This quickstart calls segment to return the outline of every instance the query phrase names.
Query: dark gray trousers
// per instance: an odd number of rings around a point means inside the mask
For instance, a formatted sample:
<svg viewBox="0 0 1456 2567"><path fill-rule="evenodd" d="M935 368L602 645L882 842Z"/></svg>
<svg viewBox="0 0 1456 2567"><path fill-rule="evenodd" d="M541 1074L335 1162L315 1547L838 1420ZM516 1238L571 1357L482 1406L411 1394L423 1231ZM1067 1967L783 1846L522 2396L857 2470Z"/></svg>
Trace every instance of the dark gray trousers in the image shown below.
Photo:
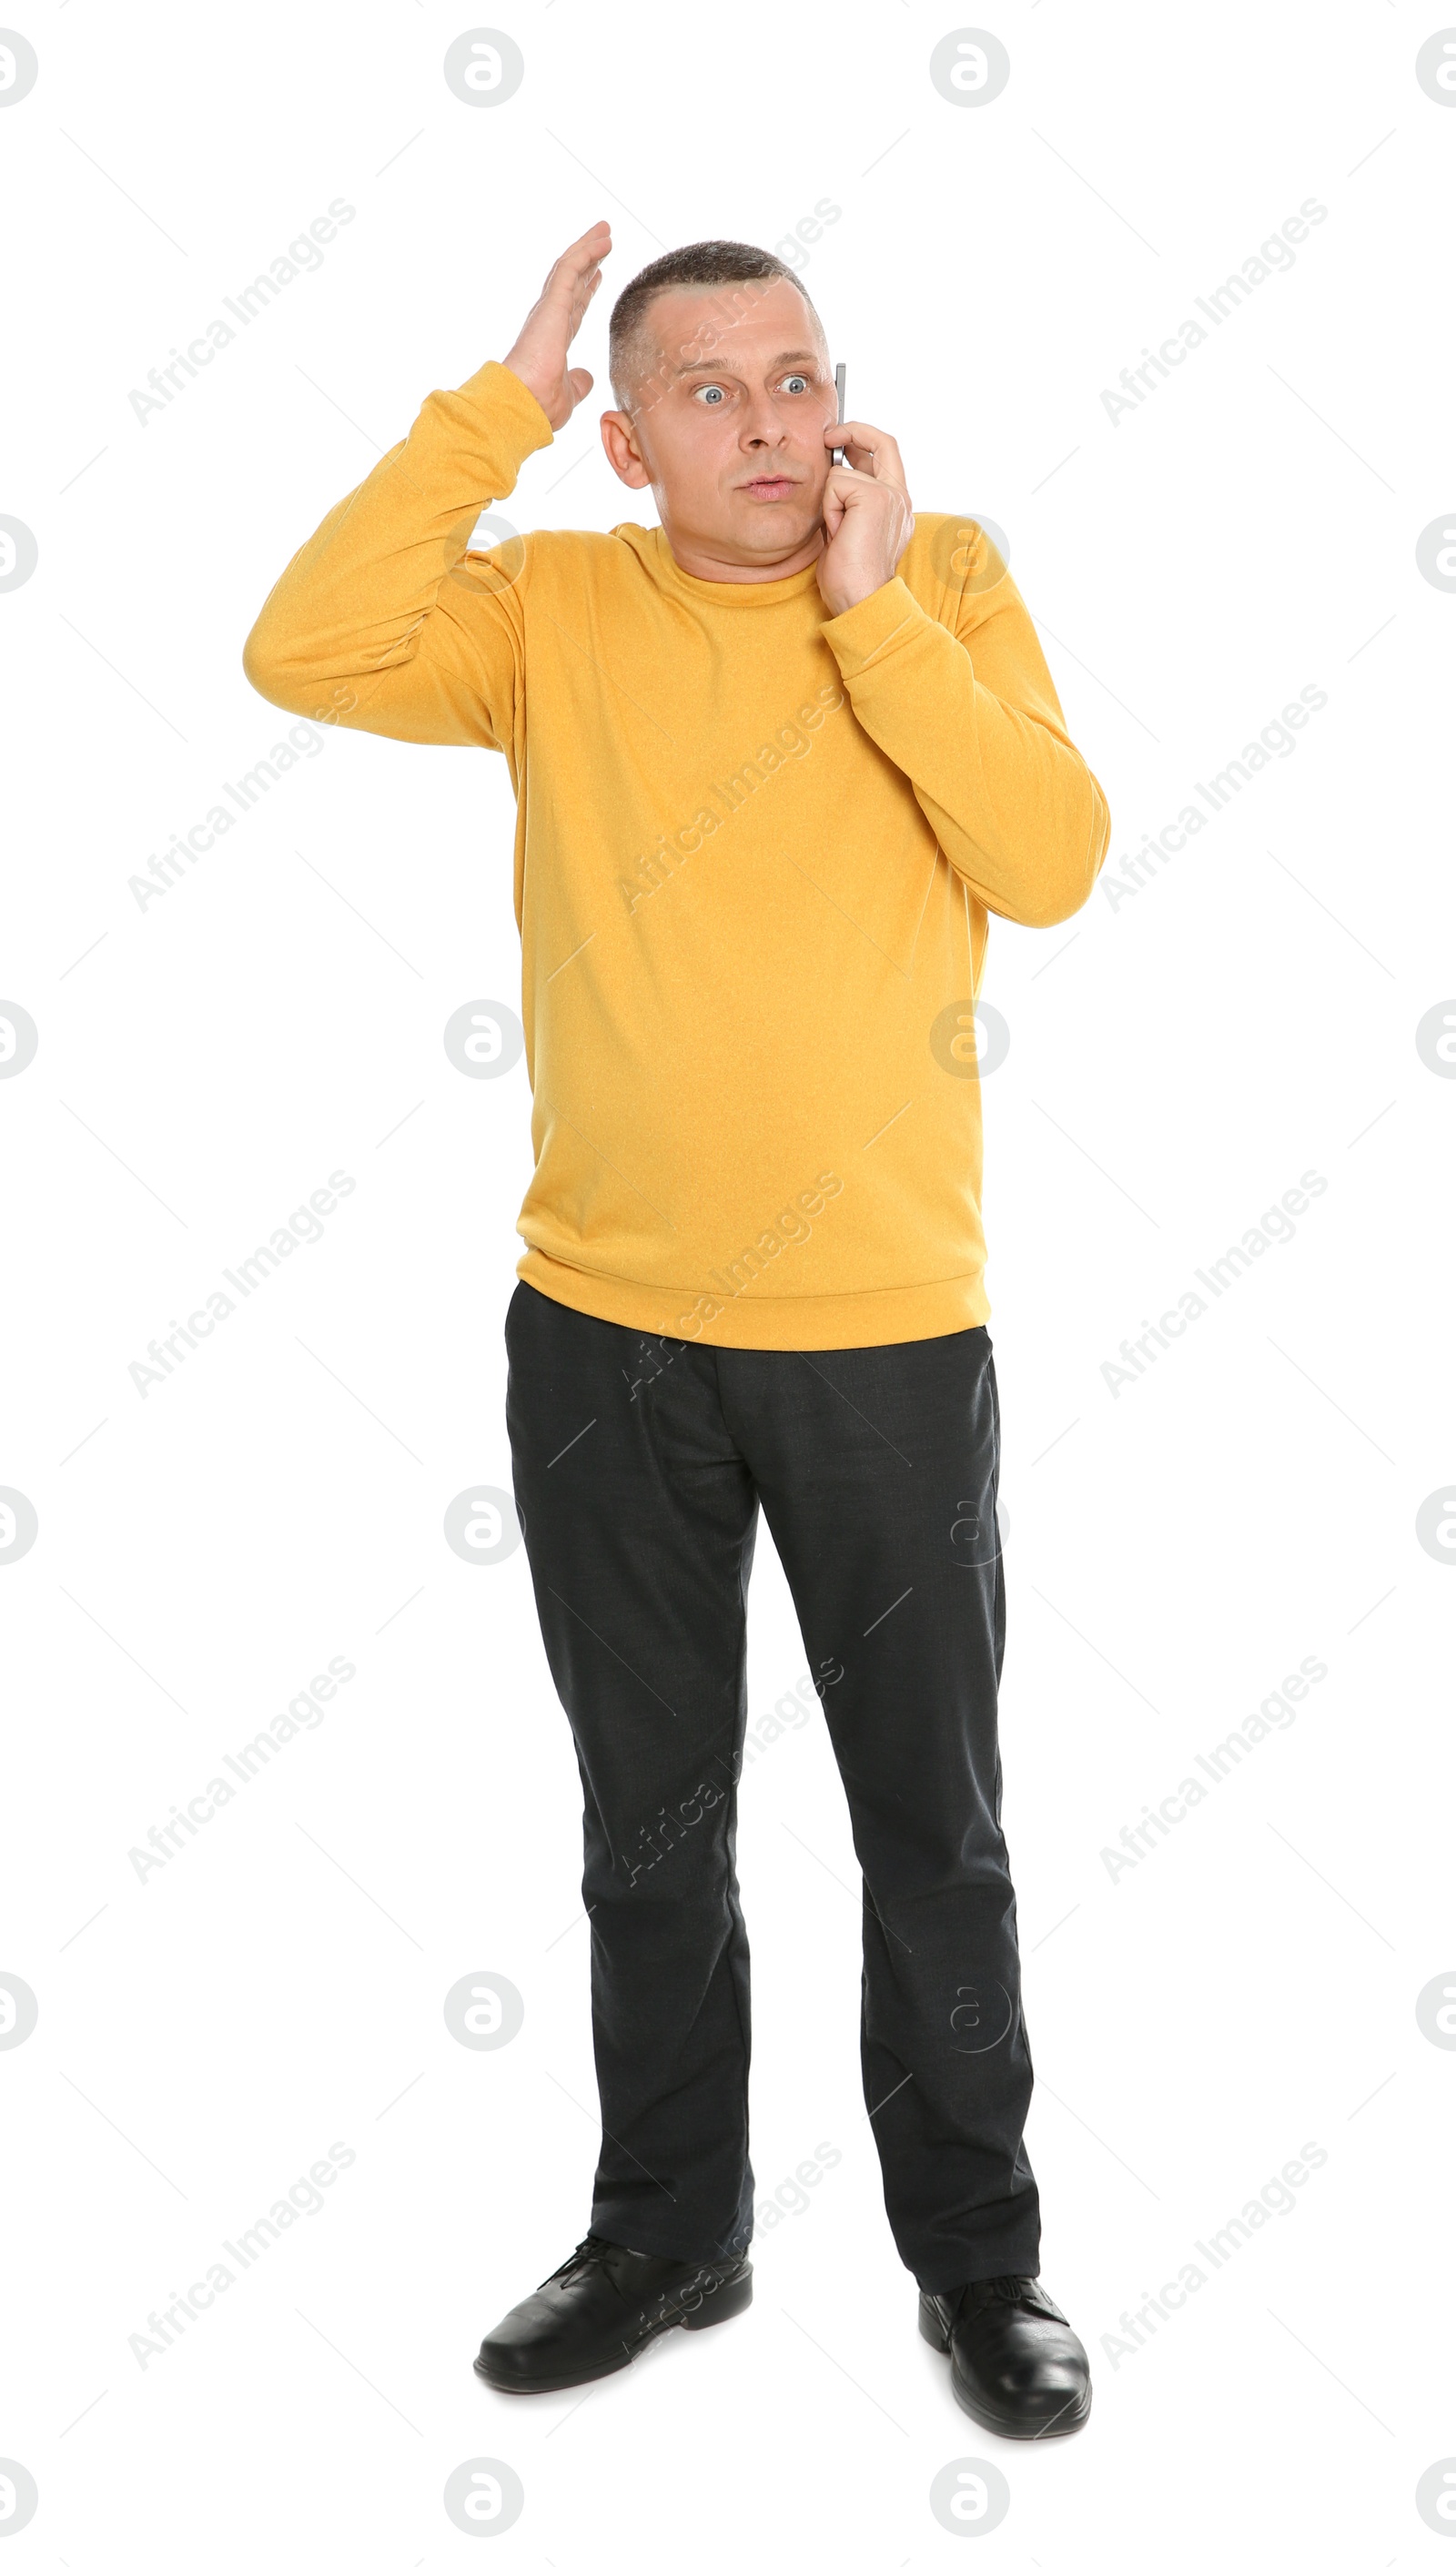
<svg viewBox="0 0 1456 2567"><path fill-rule="evenodd" d="M745 1597L760 1503L784 1569L848 1801L863 1883L862 2075L892 2230L903 2261L927 2290L1039 2267L1038 2195L1021 2139L1033 2076L1020 2005L1015 1898L1002 1829L997 1700L1006 1625L996 1510L1000 1416L991 1342L984 1326L908 1343L807 1353L717 1348L638 1333L562 1306L521 1282L506 1314L507 1414L516 1493L546 1651L574 1738L584 1791L584 1898L590 1913L593 2021L603 2132L591 2225L622 2244L664 2256L717 2260L741 2249L751 2233L753 2183L748 2152L749 1965L734 1872L735 1791L745 1724Z"/></svg>

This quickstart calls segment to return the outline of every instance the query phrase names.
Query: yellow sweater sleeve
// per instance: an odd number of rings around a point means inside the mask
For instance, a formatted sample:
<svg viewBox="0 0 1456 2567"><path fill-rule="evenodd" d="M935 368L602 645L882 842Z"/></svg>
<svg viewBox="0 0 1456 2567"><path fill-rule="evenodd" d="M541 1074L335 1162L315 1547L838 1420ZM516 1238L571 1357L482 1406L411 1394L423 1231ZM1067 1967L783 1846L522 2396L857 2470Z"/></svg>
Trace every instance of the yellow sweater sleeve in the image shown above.
<svg viewBox="0 0 1456 2567"><path fill-rule="evenodd" d="M1087 899L1107 850L1111 821L1102 789L1071 741L1030 618L1009 574L986 594L962 599L957 632L926 611L902 579L896 577L821 628L839 666L857 721L907 778L949 862L987 909L1022 925L1046 927L1070 917Z"/></svg>
<svg viewBox="0 0 1456 2567"><path fill-rule="evenodd" d="M431 393L407 437L389 451L360 486L336 505L286 567L265 601L244 647L243 668L251 684L271 702L306 717L420 742L513 748L524 701L521 590L528 573L529 547L517 541L465 562L471 531L481 508L510 494L524 458L553 440L548 420L533 396L507 368L490 361L457 390Z"/></svg>

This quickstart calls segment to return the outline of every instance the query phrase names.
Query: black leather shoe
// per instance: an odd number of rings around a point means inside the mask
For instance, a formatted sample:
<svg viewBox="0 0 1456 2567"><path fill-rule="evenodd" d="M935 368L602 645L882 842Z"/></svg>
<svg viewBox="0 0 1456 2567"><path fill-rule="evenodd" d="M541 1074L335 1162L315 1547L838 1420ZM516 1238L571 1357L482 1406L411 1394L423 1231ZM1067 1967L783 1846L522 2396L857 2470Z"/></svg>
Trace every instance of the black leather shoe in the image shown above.
<svg viewBox="0 0 1456 2567"><path fill-rule="evenodd" d="M1034 2439L1072 2432L1084 2424L1092 2405L1088 2362L1084 2346L1036 2279L1025 2276L996 2276L945 2294L921 2293L919 2327L923 2338L951 2358L953 2391L959 2405L981 2424L1004 2435Z"/></svg>
<svg viewBox="0 0 1456 2567"><path fill-rule="evenodd" d="M483 2341L473 2367L493 2388L514 2393L532 2393L584 2385L627 2367L647 2344L674 2327L702 2330L745 2310L752 2298L751 2265L744 2255L714 2263L678 2261L634 2251L590 2232L575 2251L531 2296L517 2305Z"/></svg>

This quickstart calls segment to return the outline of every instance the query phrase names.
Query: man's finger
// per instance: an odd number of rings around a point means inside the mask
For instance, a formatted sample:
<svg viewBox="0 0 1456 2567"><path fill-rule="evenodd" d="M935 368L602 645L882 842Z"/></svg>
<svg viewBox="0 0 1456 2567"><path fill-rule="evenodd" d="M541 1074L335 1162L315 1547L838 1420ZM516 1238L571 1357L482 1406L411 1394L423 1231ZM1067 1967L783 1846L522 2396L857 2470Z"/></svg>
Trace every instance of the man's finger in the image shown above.
<svg viewBox="0 0 1456 2567"><path fill-rule="evenodd" d="M595 248L582 260L575 255L586 243L591 243L606 226L599 226L558 260L548 276L541 297L541 305L565 321L568 340L574 337L601 282L600 258L607 254L611 243Z"/></svg>
<svg viewBox="0 0 1456 2567"><path fill-rule="evenodd" d="M867 447L877 447L898 455L897 441L890 433L868 423L857 421L847 421L836 424L838 438Z"/></svg>
<svg viewBox="0 0 1456 2567"><path fill-rule="evenodd" d="M610 224L604 220L594 225L560 254L552 269L552 277L558 274L581 275L611 251Z"/></svg>
<svg viewBox="0 0 1456 2567"><path fill-rule="evenodd" d="M882 490L908 502L909 492L902 477L876 473L846 464L831 464L825 487L827 493L837 490L842 499L847 501L871 490Z"/></svg>
<svg viewBox="0 0 1456 2567"><path fill-rule="evenodd" d="M542 290L541 302L558 306L584 303L600 278L600 264L594 260L583 266L559 262L549 275Z"/></svg>
<svg viewBox="0 0 1456 2567"><path fill-rule="evenodd" d="M907 487L897 441L886 432L866 423L828 423L824 430L825 442L859 458L855 468L864 469L869 477L888 482L904 491Z"/></svg>

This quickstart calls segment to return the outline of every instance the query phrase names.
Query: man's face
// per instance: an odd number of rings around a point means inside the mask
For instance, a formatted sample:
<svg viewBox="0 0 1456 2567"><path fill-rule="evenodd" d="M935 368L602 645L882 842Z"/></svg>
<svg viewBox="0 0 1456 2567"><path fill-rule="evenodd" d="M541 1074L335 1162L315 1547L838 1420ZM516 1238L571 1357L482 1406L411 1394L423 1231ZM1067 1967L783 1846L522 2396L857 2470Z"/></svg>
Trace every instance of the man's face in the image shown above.
<svg viewBox="0 0 1456 2567"><path fill-rule="evenodd" d="M819 551L824 487L831 460L823 429L836 414L832 375L819 324L792 282L776 280L711 288L673 289L655 298L644 317L642 358L629 410L606 413L601 429L609 460L629 487L650 487L674 555L690 570L703 563L772 576Z"/></svg>

